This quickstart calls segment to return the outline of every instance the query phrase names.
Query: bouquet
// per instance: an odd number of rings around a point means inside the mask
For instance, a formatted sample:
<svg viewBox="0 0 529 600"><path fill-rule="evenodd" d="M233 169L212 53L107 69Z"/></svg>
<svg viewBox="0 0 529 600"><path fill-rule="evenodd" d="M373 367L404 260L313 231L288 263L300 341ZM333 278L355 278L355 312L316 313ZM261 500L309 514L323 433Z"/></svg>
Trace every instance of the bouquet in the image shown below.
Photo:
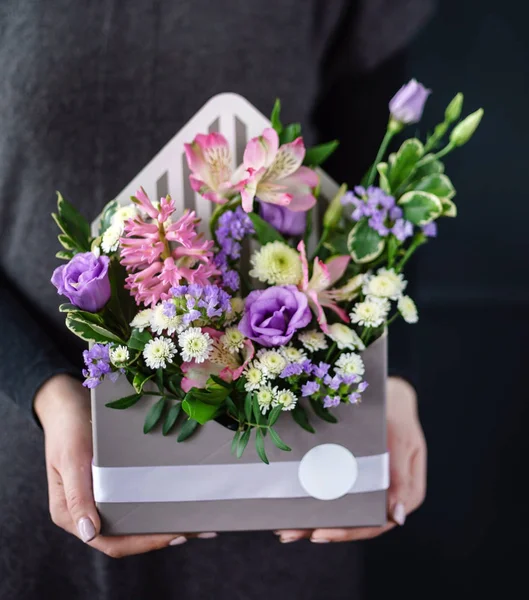
<svg viewBox="0 0 529 600"><path fill-rule="evenodd" d="M311 230L319 197L319 165L338 147L336 141L305 149L300 124L281 124L279 100L272 109L271 126L247 143L242 164L234 170L229 144L221 133L198 134L185 148L192 190L217 205L209 224L210 238L198 232L199 220L193 211L178 212L170 195L154 201L140 188L127 206L111 201L100 214L97 232L59 193L56 220L63 249L56 255L68 262L55 270L51 281L70 302L60 306L70 330L91 345L84 353L84 386L94 388L107 378L127 377L135 393L106 404L121 411L139 403L144 395L159 397L145 415L144 434L160 425L164 436L176 430L179 443L187 439L201 426L214 419L233 431L232 452L240 458L252 438L260 459L267 464L266 441L287 452L291 449L273 427L279 419L292 418L301 428L314 433L311 416L335 423L334 406L359 404L368 385L361 353L384 333L389 324L399 317L414 324L419 318L415 302L406 294L405 265L418 247L437 235L437 219L456 216L455 191L440 159L469 140L482 118L482 108L461 120L463 96L458 93L447 107L444 119L422 143L417 137L404 140L398 149L387 156L390 143L406 126L419 122L429 91L413 79L392 98L386 134L373 164L361 184L348 191L344 184L326 209L318 236Z"/></svg>

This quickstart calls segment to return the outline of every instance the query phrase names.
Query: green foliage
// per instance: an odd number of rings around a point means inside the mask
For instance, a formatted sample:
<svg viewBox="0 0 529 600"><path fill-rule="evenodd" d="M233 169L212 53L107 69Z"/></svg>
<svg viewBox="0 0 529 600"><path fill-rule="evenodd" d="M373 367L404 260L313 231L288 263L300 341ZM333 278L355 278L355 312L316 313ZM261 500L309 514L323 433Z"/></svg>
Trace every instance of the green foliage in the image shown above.
<svg viewBox="0 0 529 600"><path fill-rule="evenodd" d="M388 177L388 163L382 162L377 165L377 170L379 174L379 185L382 190L387 194L391 194L391 188Z"/></svg>
<svg viewBox="0 0 529 600"><path fill-rule="evenodd" d="M277 230L255 213L249 213L248 216L251 220L255 229L255 234L260 244L264 245L271 242L278 241L285 243L285 241L283 237Z"/></svg>
<svg viewBox="0 0 529 600"><path fill-rule="evenodd" d="M339 140L334 140L329 142L314 146L314 147L307 149L304 159L303 164L307 166L314 167L323 164L334 152L339 147Z"/></svg>
<svg viewBox="0 0 529 600"><path fill-rule="evenodd" d="M240 437L239 439L237 448L236 453L236 457L239 458L242 456L251 436L252 429L249 426Z"/></svg>
<svg viewBox="0 0 529 600"><path fill-rule="evenodd" d="M183 425L177 438L177 442L182 442L188 439L195 432L199 425L199 423L191 418L188 419Z"/></svg>
<svg viewBox="0 0 529 600"><path fill-rule="evenodd" d="M143 430L144 434L149 433L156 425L160 420L166 403L166 399L162 396L150 409L147 414L145 421Z"/></svg>
<svg viewBox="0 0 529 600"><path fill-rule="evenodd" d="M123 340L109 330L102 326L88 320L83 316L77 313L69 312L66 318L66 324L67 328L80 338L89 342L126 344Z"/></svg>
<svg viewBox="0 0 529 600"><path fill-rule="evenodd" d="M315 433L314 429L310 423L306 412L304 408L298 403L294 409L291 412L290 410L293 420L305 430L311 433Z"/></svg>
<svg viewBox="0 0 529 600"><path fill-rule="evenodd" d="M424 148L422 143L417 138L412 138L403 142L400 148L396 154L390 168L388 177L391 190L394 191L406 180L412 175L417 163L422 157L424 153Z"/></svg>
<svg viewBox="0 0 529 600"><path fill-rule="evenodd" d="M274 104L270 119L272 126L276 132L277 132L280 136L283 130L283 126L280 119L281 105L280 99L277 98Z"/></svg>
<svg viewBox="0 0 529 600"><path fill-rule="evenodd" d="M296 139L301 136L301 126L298 122L285 126L279 136L280 144L291 143Z"/></svg>
<svg viewBox="0 0 529 600"><path fill-rule="evenodd" d="M86 219L79 213L75 207L65 200L61 194L57 191L57 213L53 213L52 216L62 233L59 236L59 240L67 252L73 256L76 252L86 252L90 250L90 228Z"/></svg>
<svg viewBox="0 0 529 600"><path fill-rule="evenodd" d="M101 214L99 226L99 235L101 235L109 228L111 224L112 218L116 212L119 207L117 200L112 200L105 206Z"/></svg>
<svg viewBox="0 0 529 600"><path fill-rule="evenodd" d="M264 436L262 430L259 428L256 433L256 437L255 444L256 450L259 457L265 464L270 464L266 454L264 444Z"/></svg>
<svg viewBox="0 0 529 600"><path fill-rule="evenodd" d="M130 337L127 343L128 348L142 352L145 346L149 341L153 339L152 334L146 330L140 331L137 329L133 329Z"/></svg>
<svg viewBox="0 0 529 600"><path fill-rule="evenodd" d="M138 393L125 397L119 399L108 403L105 406L112 409L123 410L128 408L136 404L140 399L142 395Z"/></svg>
<svg viewBox="0 0 529 600"><path fill-rule="evenodd" d="M336 423L338 422L337 418L328 411L328 409L324 408L320 400L315 399L310 397L309 401L312 409L317 416L323 420L330 423Z"/></svg>
<svg viewBox="0 0 529 600"><path fill-rule="evenodd" d="M180 414L181 414L182 405L179 401L178 403L172 405L167 414L163 424L162 432L164 436L168 435L171 431L175 425Z"/></svg>
<svg viewBox="0 0 529 600"><path fill-rule="evenodd" d="M403 195L398 202L402 208L404 213L404 218L416 225L421 226L431 222L442 214L442 204L440 199L433 194L421 191L410 191Z"/></svg>
<svg viewBox="0 0 529 600"><path fill-rule="evenodd" d="M269 430L270 437L275 446L281 450L286 451L291 451L291 448L283 442L278 434L274 429L270 428L269 428L268 432Z"/></svg>
<svg viewBox="0 0 529 600"><path fill-rule="evenodd" d="M373 229L369 226L367 218L363 218L357 222L350 232L347 240L347 244L349 252L356 263L361 264L369 263L378 257L383 251L385 243L383 238Z"/></svg>
<svg viewBox="0 0 529 600"><path fill-rule="evenodd" d="M145 384L154 377L154 374L146 374L141 372L137 372L134 376L133 381L133 386L136 391L141 394L143 390Z"/></svg>
<svg viewBox="0 0 529 600"><path fill-rule="evenodd" d="M435 195L440 198L446 198L451 199L455 194L455 190L449 178L443 174L430 174L414 183L412 189L414 190L427 192Z"/></svg>

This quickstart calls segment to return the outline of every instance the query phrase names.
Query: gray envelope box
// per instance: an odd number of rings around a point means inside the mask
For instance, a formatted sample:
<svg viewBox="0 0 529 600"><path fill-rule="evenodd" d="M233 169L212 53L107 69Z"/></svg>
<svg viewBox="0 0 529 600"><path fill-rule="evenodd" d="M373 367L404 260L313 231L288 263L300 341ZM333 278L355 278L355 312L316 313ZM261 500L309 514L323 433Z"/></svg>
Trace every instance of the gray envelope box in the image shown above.
<svg viewBox="0 0 529 600"><path fill-rule="evenodd" d="M386 523L386 490L369 492L349 493L335 500L319 500L312 497L235 499L227 500L142 502L97 502L105 535L215 531L266 530L301 528L375 526ZM92 391L92 408L95 469L109 467L123 468L204 465L254 464L261 463L251 442L239 460L230 453L233 432L214 421L206 424L185 442L177 443L175 435L163 436L159 427L147 435L143 434L143 423L147 410L158 398L146 397L129 409L117 410L106 407L107 402L134 393L129 383L124 378L116 383L106 381ZM384 335L364 351L365 379L370 384L358 406L342 405L332 410L339 420L337 424L328 423L315 416L310 417L317 434L312 434L302 429L286 414L282 414L274 428L292 449L291 453L280 451L267 439L266 448L270 463L301 460L312 447L329 443L338 444L350 450L356 458L385 455L387 451L385 403L387 370L387 335ZM230 488L230 479L223 481L224 487ZM186 492L192 497L192 488Z"/></svg>

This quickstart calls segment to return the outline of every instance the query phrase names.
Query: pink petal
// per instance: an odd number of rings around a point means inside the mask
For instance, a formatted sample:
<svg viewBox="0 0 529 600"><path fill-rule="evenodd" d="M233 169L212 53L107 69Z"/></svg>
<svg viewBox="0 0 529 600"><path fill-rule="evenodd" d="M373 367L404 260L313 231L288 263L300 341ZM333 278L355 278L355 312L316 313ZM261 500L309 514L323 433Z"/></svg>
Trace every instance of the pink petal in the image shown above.
<svg viewBox="0 0 529 600"><path fill-rule="evenodd" d="M320 304L317 292L314 290L310 290L306 292L306 293L309 298L309 302L314 312L315 312L318 323L321 329L324 333L328 333L328 329L326 317L325 313L321 304Z"/></svg>
<svg viewBox="0 0 529 600"><path fill-rule="evenodd" d="M295 173L301 167L305 153L304 140L300 137L292 142L282 145L277 152L274 159L267 172L266 179L272 181L276 181L287 177Z"/></svg>
<svg viewBox="0 0 529 600"><path fill-rule="evenodd" d="M315 197L311 194L304 194L300 195L293 195L290 204L288 205L289 209L295 212L304 212L309 210L315 205L317 201Z"/></svg>
<svg viewBox="0 0 529 600"><path fill-rule="evenodd" d="M330 285L332 285L340 279L344 274L350 261L350 256L344 255L329 259L326 264L330 278Z"/></svg>
<svg viewBox="0 0 529 600"><path fill-rule="evenodd" d="M303 277L301 290L305 291L308 289L309 281L309 275L308 262L306 252L305 244L303 240L298 243L297 249L300 254L301 261L302 265L302 269Z"/></svg>
<svg viewBox="0 0 529 600"><path fill-rule="evenodd" d="M248 143L245 150L243 158L243 163L246 168L252 168L256 170L269 167L272 163L278 151L279 143L279 139L276 131L270 127L264 130L262 135L251 139Z"/></svg>
<svg viewBox="0 0 529 600"><path fill-rule="evenodd" d="M315 171L305 166L301 166L298 170L282 180L283 184L288 186L288 187L292 186L295 188L299 188L301 186L306 186L309 188L314 188L318 185L319 181L319 177Z"/></svg>
<svg viewBox="0 0 529 600"><path fill-rule="evenodd" d="M144 211L153 219L157 219L158 211L154 207L151 202L143 187L142 187L137 191L135 199L134 197L132 201L137 200L134 204L139 204Z"/></svg>
<svg viewBox="0 0 529 600"><path fill-rule="evenodd" d="M313 273L309 283L309 288L317 292L321 292L330 286L330 277L329 272L326 265L318 258L314 258Z"/></svg>
<svg viewBox="0 0 529 600"><path fill-rule="evenodd" d="M324 292L319 294L319 300L321 305L331 310L341 318L344 322L348 323L350 320L346 311L341 308L334 302L331 299L327 294L329 292Z"/></svg>

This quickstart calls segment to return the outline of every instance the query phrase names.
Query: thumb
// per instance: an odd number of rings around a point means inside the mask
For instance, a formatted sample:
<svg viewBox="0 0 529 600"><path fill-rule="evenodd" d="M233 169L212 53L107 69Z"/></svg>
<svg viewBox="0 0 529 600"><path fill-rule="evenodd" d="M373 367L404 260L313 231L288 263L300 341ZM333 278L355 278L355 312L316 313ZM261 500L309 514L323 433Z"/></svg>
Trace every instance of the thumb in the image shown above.
<svg viewBox="0 0 529 600"><path fill-rule="evenodd" d="M62 473L61 472L64 487L64 491L68 510L70 514L72 521L75 525L79 536L83 542L89 542L99 534L101 525L100 520L95 504L93 496L90 458L79 461L69 461Z"/></svg>

